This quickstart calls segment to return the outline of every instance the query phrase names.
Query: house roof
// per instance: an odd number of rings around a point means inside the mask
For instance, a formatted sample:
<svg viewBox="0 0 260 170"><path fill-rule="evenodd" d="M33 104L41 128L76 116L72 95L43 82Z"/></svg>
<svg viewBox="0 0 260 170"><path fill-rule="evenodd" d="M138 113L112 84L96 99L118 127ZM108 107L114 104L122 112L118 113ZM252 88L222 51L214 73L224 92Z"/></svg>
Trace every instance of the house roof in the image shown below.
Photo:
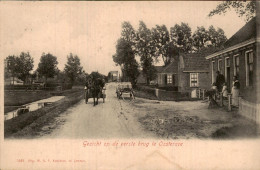
<svg viewBox="0 0 260 170"><path fill-rule="evenodd" d="M256 37L256 17L253 18L239 30L230 38L224 43L224 47L227 48L243 42L245 41L253 38Z"/></svg>
<svg viewBox="0 0 260 170"><path fill-rule="evenodd" d="M230 38L224 43L224 49L216 51L217 52L212 53L205 58L209 59L222 54L247 45L254 43L256 39L256 17L254 17L239 30Z"/></svg>
<svg viewBox="0 0 260 170"><path fill-rule="evenodd" d="M172 61L172 62L165 66L156 66L157 73L176 73L177 75L178 71L178 63L174 61Z"/></svg>
<svg viewBox="0 0 260 170"><path fill-rule="evenodd" d="M156 69L159 74L162 70L163 70L164 66L155 66Z"/></svg>
<svg viewBox="0 0 260 170"><path fill-rule="evenodd" d="M205 54L199 53L192 53L188 54L184 54L180 55L183 57L183 71L186 72L208 72L209 66L209 61L205 59Z"/></svg>

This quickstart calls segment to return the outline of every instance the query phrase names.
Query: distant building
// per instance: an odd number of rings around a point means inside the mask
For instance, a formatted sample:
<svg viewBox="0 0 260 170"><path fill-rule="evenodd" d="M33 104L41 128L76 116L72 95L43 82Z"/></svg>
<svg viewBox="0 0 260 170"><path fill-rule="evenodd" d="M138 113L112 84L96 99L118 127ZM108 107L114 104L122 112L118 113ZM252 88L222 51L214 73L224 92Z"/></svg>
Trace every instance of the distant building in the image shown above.
<svg viewBox="0 0 260 170"><path fill-rule="evenodd" d="M119 75L120 76L118 71L110 71L108 74L108 82L115 82L119 81L119 77L120 79Z"/></svg>

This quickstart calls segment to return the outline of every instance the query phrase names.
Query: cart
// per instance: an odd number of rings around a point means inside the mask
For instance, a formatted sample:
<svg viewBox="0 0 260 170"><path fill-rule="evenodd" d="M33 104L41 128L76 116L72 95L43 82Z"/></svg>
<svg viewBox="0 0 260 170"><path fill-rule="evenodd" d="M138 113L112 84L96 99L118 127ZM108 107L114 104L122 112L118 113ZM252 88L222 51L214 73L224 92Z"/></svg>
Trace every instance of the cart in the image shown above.
<svg viewBox="0 0 260 170"><path fill-rule="evenodd" d="M89 98L93 98L90 88L89 90L85 85L84 91L84 95L85 103L87 104ZM106 88L104 86L98 96L103 99L103 103L105 103L106 93L105 92Z"/></svg>
<svg viewBox="0 0 260 170"><path fill-rule="evenodd" d="M125 94L129 94L130 98L131 99L135 99L134 94L134 93L131 82L122 82L118 84L116 90L117 98L120 99L122 98L124 101L124 96Z"/></svg>

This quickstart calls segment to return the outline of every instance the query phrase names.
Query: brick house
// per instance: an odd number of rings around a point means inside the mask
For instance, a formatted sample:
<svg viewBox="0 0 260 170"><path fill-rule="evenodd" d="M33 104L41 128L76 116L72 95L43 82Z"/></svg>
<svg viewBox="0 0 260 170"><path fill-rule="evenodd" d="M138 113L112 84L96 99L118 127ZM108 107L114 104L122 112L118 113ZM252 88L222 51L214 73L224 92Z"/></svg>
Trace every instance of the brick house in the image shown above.
<svg viewBox="0 0 260 170"><path fill-rule="evenodd" d="M177 87L178 85L178 62L174 61L172 61L172 62L165 66L156 66L157 72L157 77L155 81L159 88L160 87Z"/></svg>
<svg viewBox="0 0 260 170"><path fill-rule="evenodd" d="M259 104L260 103L259 98L257 98L258 91L257 90L257 61L259 57L257 57L256 48L257 43L256 34L256 18L253 18L230 38L226 41L224 45L224 49L207 56L205 57L209 62L210 72L211 78L211 82L214 82L216 78L215 74L217 70L221 72L225 77L226 82L228 86L229 93L232 87L232 77L237 76L239 80L240 84L240 93L241 97L239 103L239 107L240 113L247 117L251 119L260 119Z"/></svg>
<svg viewBox="0 0 260 170"><path fill-rule="evenodd" d="M189 54L181 54L179 58L178 67L178 91L183 92L189 92L194 91L194 90L199 88L204 89L208 89L211 87L209 70L209 66L208 62L205 58L205 54L201 53L191 53Z"/></svg>
<svg viewBox="0 0 260 170"><path fill-rule="evenodd" d="M157 73L157 77L156 80L154 80L158 87L174 87L170 89L175 89L176 91L183 92L189 92L194 91L194 90L199 88L204 89L209 89L211 85L210 81L209 66L208 62L205 58L205 54L201 53L193 53L189 54L181 54L178 59L172 60L168 65L164 66L156 66ZM138 82L141 82L141 74Z"/></svg>

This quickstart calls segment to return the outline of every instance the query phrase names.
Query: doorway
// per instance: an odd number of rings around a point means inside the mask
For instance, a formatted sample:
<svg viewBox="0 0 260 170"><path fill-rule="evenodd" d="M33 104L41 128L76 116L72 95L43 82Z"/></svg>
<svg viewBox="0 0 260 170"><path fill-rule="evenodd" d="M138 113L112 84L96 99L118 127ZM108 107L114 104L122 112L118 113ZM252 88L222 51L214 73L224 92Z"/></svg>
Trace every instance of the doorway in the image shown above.
<svg viewBox="0 0 260 170"><path fill-rule="evenodd" d="M225 59L225 80L227 84L228 91L231 92L231 85L230 80L231 82L230 69L230 59L231 58L227 57Z"/></svg>

